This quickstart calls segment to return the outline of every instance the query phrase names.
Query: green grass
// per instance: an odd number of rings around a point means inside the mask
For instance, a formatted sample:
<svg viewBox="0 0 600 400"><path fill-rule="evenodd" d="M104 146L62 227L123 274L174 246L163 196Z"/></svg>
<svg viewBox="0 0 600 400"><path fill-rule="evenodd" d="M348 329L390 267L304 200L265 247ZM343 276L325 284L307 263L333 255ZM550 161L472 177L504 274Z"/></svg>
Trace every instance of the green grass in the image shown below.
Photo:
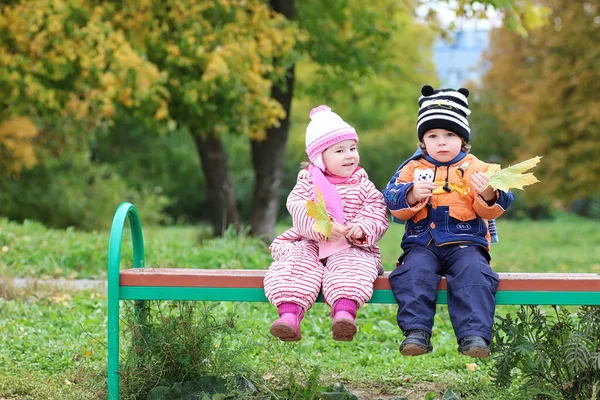
<svg viewBox="0 0 600 400"><path fill-rule="evenodd" d="M80 232L73 229L61 230L48 229L36 222L27 221L23 224L16 224L0 218L0 276L48 278L86 278L105 279L107 272L107 259L109 239L109 232ZM207 240L205 227L144 227L143 231L147 266L223 269L250 268L266 268L272 261L267 247L262 241L244 236L235 236L229 233L226 237ZM121 268L132 268L131 233L126 229L124 234L121 257Z"/></svg>
<svg viewBox="0 0 600 400"><path fill-rule="evenodd" d="M94 394L103 392L106 360L106 301L105 296L90 292L67 293L56 291L37 290L33 292L28 290L7 288L5 283L2 292L8 298L0 298L0 340L3 344L0 348L0 398L37 399L77 399L92 398Z"/></svg>
<svg viewBox="0 0 600 400"><path fill-rule="evenodd" d="M549 221L527 221L497 220L500 242L491 246L492 266L498 272L589 272L600 273L600 222L568 215L563 215L555 220ZM380 244L383 262L386 270L391 270L401 252L400 243L404 229L404 225L398 224L392 224Z"/></svg>
<svg viewBox="0 0 600 400"><path fill-rule="evenodd" d="M521 221L499 220L500 243L492 245L493 268L500 272L516 271L525 272L600 272L600 230L596 221L565 215L553 221ZM23 224L16 224L0 218L0 276L27 277L105 278L108 247L108 232L79 232L73 229L61 230L48 229L37 223L28 221ZM212 268L221 269L243 268L260 269L267 268L270 263L270 257L267 246L255 239L230 235L220 239L205 239L205 229L196 227L170 227L164 228L144 227L146 263L151 266L190 268ZM383 265L386 270L392 270L401 251L399 246L405 226L398 224L391 224L390 228L380 243ZM132 261L130 234L126 229L123 240L122 253L122 268L131 267ZM285 230L286 226L278 226L278 232Z"/></svg>
<svg viewBox="0 0 600 400"><path fill-rule="evenodd" d="M464 398L485 399L510 398L511 392L499 393L489 382L490 360L476 360L477 370L470 372L465 366L474 360L457 355L455 340L445 306L438 306L433 337L434 353L425 357L405 358L398 355L398 344L402 337L395 323L395 306L367 304L361 309L357 321L361 329L353 343L342 343L331 340L329 309L323 304L316 304L307 314L302 326L303 340L298 343L282 343L268 335L268 326L277 315L270 304L243 304L221 303L218 308L224 311L235 309L239 315L236 325L241 343L251 348L247 361L260 373L284 384L290 371L308 375L314 366L320 366L323 379L328 382L343 381L351 388L364 392L390 394L423 393L433 389L438 392L448 385L459 389ZM0 283L0 325L0 398L19 399L69 399L104 398L106 355L106 298L92 292L66 294L55 291L31 291L11 288L6 282ZM575 271L600 273L600 230L594 221L566 216L554 221L498 221L501 242L492 247L493 265L497 271L551 272ZM85 233L72 230L60 231L47 229L35 223L16 224L0 219L0 277L68 277L105 278L108 232ZM163 267L266 268L271 263L267 247L254 239L230 236L223 239L203 239L203 230L193 227L153 228L145 227L146 263ZM380 244L385 270L392 270L400 251L399 244L404 227L394 223ZM123 267L131 266L130 242L127 231L122 251ZM514 307L498 307L498 314L514 311Z"/></svg>

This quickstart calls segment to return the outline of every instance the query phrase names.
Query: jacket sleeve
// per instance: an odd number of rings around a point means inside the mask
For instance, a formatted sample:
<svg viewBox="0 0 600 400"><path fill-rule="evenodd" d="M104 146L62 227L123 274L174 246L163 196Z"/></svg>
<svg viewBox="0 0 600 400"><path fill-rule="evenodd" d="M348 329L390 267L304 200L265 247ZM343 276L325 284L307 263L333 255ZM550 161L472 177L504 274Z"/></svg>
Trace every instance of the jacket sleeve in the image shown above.
<svg viewBox="0 0 600 400"><path fill-rule="evenodd" d="M292 217L293 228L302 236L317 241L322 241L323 239L322 235L314 231L315 220L307 215L306 204L308 200L313 200L312 191L312 181L305 179L298 179L296 184L287 198L286 206Z"/></svg>
<svg viewBox="0 0 600 400"><path fill-rule="evenodd" d="M501 190L495 190L495 194L496 198L493 204L489 204L479 195L475 193L473 204L473 208L477 215L485 219L495 219L502 215L510 206L514 199L514 195L511 191L506 192ZM475 168L480 171L484 172L488 170L489 164L477 160Z"/></svg>
<svg viewBox="0 0 600 400"><path fill-rule="evenodd" d="M358 241L352 240L352 243L361 247L368 247L373 246L383 237L389 226L386 204L382 194L371 181L367 181L360 189L366 190L366 195L361 207L353 219L348 222L358 224L363 231L365 236L363 240Z"/></svg>
<svg viewBox="0 0 600 400"><path fill-rule="evenodd" d="M514 195L511 191L506 192L501 190L496 190L496 198L495 202L491 205L486 202L481 196L476 194L473 206L474 211L482 218L487 219L493 219L497 218L503 214L510 206L514 199Z"/></svg>
<svg viewBox="0 0 600 400"><path fill-rule="evenodd" d="M414 168L410 163L403 168L398 170L390 180L382 192L387 206L393 215L397 218L404 220L408 220L421 210L427 204L427 200L425 199L411 207L407 201L407 194L413 188L412 176L412 172Z"/></svg>

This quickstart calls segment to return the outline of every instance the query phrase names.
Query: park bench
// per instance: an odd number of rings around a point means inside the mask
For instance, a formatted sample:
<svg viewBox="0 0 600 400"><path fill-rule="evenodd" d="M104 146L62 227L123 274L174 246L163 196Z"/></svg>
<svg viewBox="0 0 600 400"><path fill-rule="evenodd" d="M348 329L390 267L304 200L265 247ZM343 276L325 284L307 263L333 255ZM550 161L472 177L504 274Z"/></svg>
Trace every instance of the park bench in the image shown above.
<svg viewBox="0 0 600 400"><path fill-rule="evenodd" d="M267 302L263 288L263 281L266 270L232 270L157 268L145 268L143 234L139 216L135 207L130 203L123 203L116 209L110 234L108 262L108 399L115 400L119 398L119 334L120 300L165 300L198 301L260 302ZM592 273L500 273L500 280L496 297L498 305L600 305L600 275ZM388 280L389 272L382 275L374 282L374 292L370 303L396 304ZM120 270L121 243L126 220L128 221L132 237L133 257L133 269ZM447 304L446 282L443 278L438 288L438 304Z"/></svg>

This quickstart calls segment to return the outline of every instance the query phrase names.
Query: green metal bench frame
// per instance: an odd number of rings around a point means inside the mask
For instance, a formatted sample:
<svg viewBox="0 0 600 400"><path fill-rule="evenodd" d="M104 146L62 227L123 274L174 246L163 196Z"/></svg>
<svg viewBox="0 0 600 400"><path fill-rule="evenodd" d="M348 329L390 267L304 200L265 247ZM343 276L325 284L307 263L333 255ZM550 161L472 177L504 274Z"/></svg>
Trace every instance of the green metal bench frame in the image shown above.
<svg viewBox="0 0 600 400"><path fill-rule="evenodd" d="M125 202L117 208L113 220L110 235L108 261L108 400L119 400L119 334L120 300L170 300L203 301L261 302L267 302L262 285L265 270L221 270L144 268L144 247L141 223L138 213L133 204ZM600 274L518 274L500 273L500 282L496 298L497 304L528 305L600 305ZM133 269L120 271L120 262L122 239L126 220L129 222L132 237L133 255ZM369 303L396 304L386 274L376 281L372 298ZM438 290L437 300L439 304L447 304L447 293L444 279Z"/></svg>

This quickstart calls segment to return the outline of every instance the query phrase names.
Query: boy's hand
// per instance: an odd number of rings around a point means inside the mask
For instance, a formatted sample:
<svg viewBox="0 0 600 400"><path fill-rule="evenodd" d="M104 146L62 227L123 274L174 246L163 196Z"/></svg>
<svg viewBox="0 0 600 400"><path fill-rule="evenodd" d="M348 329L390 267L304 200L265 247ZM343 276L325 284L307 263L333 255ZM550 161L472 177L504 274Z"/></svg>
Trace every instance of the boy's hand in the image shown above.
<svg viewBox="0 0 600 400"><path fill-rule="evenodd" d="M434 189L437 187L433 182L427 181L418 181L413 184L412 190L409 191L407 195L407 201L411 207L412 206L424 199L430 198Z"/></svg>
<svg viewBox="0 0 600 400"><path fill-rule="evenodd" d="M340 239L345 234L346 228L343 226L334 221L332 221L332 227L331 232L327 240L328 241L336 241Z"/></svg>
<svg viewBox="0 0 600 400"><path fill-rule="evenodd" d="M347 239L351 240L360 241L364 239L365 235L362 229L359 225L354 223L351 223L346 226L346 230L345 235Z"/></svg>
<svg viewBox="0 0 600 400"><path fill-rule="evenodd" d="M496 195L495 190L491 187L489 185L490 176L485 173L481 172L475 172L471 177L472 185L475 190L486 202L490 203L496 199Z"/></svg>

